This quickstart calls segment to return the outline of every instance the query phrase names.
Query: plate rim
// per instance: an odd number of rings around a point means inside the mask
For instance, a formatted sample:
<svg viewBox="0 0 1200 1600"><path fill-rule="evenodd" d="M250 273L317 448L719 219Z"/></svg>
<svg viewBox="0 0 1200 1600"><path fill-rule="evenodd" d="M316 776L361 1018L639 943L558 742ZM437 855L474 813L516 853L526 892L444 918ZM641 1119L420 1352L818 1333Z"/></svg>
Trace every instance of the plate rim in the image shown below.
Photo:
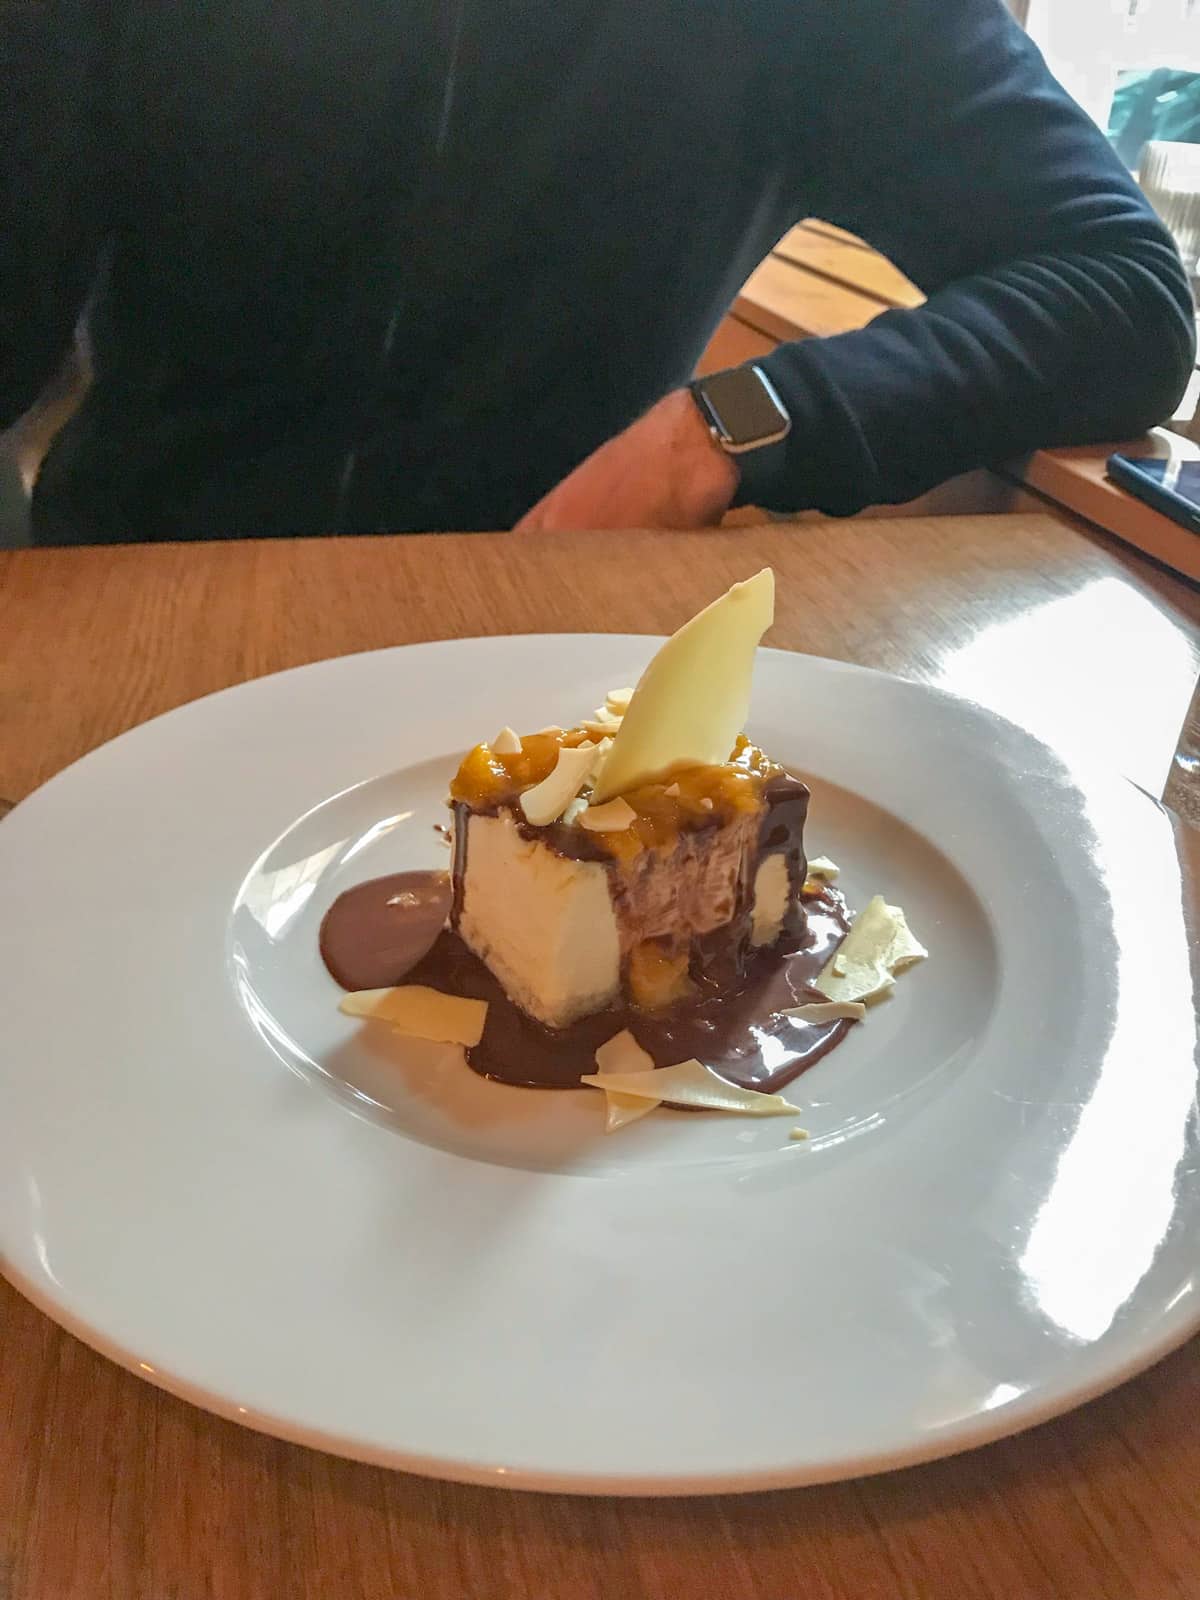
<svg viewBox="0 0 1200 1600"><path fill-rule="evenodd" d="M806 1488L876 1476L955 1457L1040 1427L1116 1390L1167 1358L1200 1331L1200 1309L1119 1369L1068 1391L1057 1391L1037 1404L1022 1405L1023 1396L996 1410L979 1413L985 1426L932 1437L927 1445L847 1458L833 1465L740 1471L731 1475L713 1474L650 1476L572 1473L497 1466L367 1446L351 1437L302 1427L285 1418L239 1406L219 1393L201 1388L160 1369L147 1373L134 1356L67 1311L58 1308L0 1252L0 1276L55 1325L134 1378L237 1427L344 1459L437 1481L531 1493L568 1494L591 1498L700 1498Z"/></svg>

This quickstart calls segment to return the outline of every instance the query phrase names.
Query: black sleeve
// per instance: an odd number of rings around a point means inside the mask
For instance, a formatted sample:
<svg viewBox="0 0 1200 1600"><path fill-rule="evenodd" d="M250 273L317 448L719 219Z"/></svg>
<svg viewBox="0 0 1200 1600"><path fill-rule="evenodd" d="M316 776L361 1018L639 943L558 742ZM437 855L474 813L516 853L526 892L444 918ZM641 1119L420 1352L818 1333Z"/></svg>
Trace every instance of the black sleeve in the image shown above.
<svg viewBox="0 0 1200 1600"><path fill-rule="evenodd" d="M1191 372L1195 342L1191 296L1175 247L1099 130L1052 78L1038 52L997 0L827 0L818 8L788 1L810 21L792 31L798 50L785 72L777 126L801 154L797 182L813 213L862 235L910 276L930 297L920 309L888 312L858 332L783 345L764 362L795 423L768 507L851 513L870 503L904 501L956 473L1046 446L1125 438L1168 417Z"/></svg>
<svg viewBox="0 0 1200 1600"><path fill-rule="evenodd" d="M103 109L103 50L98 29L96 0L0 0L0 429L10 424L30 405L65 354L88 291L106 229L107 175L111 154L111 136Z"/></svg>

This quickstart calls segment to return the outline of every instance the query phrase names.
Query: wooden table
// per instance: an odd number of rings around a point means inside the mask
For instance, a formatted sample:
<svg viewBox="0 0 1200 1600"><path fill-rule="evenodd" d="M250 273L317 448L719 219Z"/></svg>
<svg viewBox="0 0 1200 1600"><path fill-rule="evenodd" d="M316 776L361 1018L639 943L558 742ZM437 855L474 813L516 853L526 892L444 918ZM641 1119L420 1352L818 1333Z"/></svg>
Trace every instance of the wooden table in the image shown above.
<svg viewBox="0 0 1200 1600"><path fill-rule="evenodd" d="M1194 1342L1141 1378L1073 1415L959 1459L835 1487L698 1501L591 1501L443 1485L331 1458L220 1422L135 1379L77 1343L0 1283L0 1598L7 1600L243 1600L544 1596L559 1599L897 1600L899 1596L1151 1600L1200 1595L1200 1344ZM734 579L770 560L781 579L776 644L849 659L957 688L1056 737L1092 737L1127 774L1159 792L1200 666L1198 593L1131 555L1049 515L803 525L697 534L611 534L542 540L487 536L13 552L0 560L0 794L18 798L89 748L153 714L247 677L341 652L447 636L533 630L667 630Z"/></svg>

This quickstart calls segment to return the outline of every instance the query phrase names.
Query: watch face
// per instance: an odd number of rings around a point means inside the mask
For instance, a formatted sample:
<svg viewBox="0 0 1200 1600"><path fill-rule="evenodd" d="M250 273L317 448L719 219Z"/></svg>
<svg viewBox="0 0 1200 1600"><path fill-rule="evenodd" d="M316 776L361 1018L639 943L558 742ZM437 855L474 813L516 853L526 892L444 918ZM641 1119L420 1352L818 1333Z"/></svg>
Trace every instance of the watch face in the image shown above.
<svg viewBox="0 0 1200 1600"><path fill-rule="evenodd" d="M718 430L734 450L781 438L790 428L790 418L769 381L757 367L741 367L718 373L702 380L701 387Z"/></svg>

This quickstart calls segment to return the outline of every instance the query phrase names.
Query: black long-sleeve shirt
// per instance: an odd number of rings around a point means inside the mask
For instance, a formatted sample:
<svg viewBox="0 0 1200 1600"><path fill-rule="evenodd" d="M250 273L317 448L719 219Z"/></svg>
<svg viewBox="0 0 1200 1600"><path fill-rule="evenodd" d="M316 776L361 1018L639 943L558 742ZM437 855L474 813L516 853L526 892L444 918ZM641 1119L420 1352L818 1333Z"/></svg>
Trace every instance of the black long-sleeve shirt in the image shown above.
<svg viewBox="0 0 1200 1600"><path fill-rule="evenodd" d="M888 255L930 296L920 309L890 312L857 333L784 345L764 363L795 420L769 504L840 512L909 497L954 473L1038 446L1126 435L1161 419L1184 386L1194 353L1190 295L1174 247L1097 130L1056 84L998 0L349 0L236 0L0 0L0 426L22 412L60 359L89 290L95 383L46 461L35 497L35 534L47 541L506 526L601 442L685 378L747 274L791 224L812 213L854 230Z"/></svg>

